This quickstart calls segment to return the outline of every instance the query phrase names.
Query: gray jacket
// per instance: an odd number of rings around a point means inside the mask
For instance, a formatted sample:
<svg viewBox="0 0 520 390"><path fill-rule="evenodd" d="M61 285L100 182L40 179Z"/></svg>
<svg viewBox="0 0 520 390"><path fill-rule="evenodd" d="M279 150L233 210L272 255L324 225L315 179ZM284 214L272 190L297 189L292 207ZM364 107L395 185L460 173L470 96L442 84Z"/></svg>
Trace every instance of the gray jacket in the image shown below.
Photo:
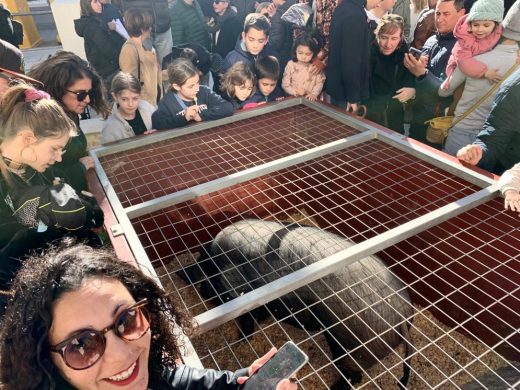
<svg viewBox="0 0 520 390"><path fill-rule="evenodd" d="M101 132L100 139L101 144L105 144L111 142L135 136L135 134L132 128L125 119L121 115L115 102L112 109L112 113L109 117ZM152 127L151 115L157 109L145 100L140 100L138 109L142 119L147 129L150 130Z"/></svg>
<svg viewBox="0 0 520 390"><path fill-rule="evenodd" d="M454 116L454 121L462 115L486 93L492 88L492 84L485 78L473 78L465 76L457 66L449 83L449 87L446 91L442 86L439 89L439 96L444 97L452 95L457 88L465 82L464 91L457 105ZM493 50L474 57L479 61L486 65L489 69L498 69L498 72L502 75L516 62L518 47L517 45L507 45L499 44ZM477 133L481 130L491 110L494 98L496 93L492 93L486 100L479 105L476 109L460 122L455 127L465 130L473 131Z"/></svg>

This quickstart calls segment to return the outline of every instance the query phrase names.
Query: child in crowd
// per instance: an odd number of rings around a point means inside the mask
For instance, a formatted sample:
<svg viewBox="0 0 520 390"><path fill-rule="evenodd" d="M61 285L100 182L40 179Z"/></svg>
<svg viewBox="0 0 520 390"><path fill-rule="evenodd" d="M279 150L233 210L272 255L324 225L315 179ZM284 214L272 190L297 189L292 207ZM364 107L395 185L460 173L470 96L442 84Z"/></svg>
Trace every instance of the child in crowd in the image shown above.
<svg viewBox="0 0 520 390"><path fill-rule="evenodd" d="M504 204L505 209L509 209L514 212L518 212L520 217L520 163L518 163L510 169L504 172L501 177L498 183L500 189L505 199Z"/></svg>
<svg viewBox="0 0 520 390"><path fill-rule="evenodd" d="M193 64L188 59L182 58L178 58L171 63L168 67L168 76L170 84L170 91L159 103L158 109L152 114L152 128L159 130L169 129L184 126L191 122L199 122L205 120L212 120L224 118L233 114L233 105L225 100L207 87L199 84L199 72Z"/></svg>
<svg viewBox="0 0 520 390"><path fill-rule="evenodd" d="M484 77L493 82L498 82L501 78L496 69L488 69L486 65L472 57L493 49L500 39L503 29L500 23L502 22L504 11L504 5L502 0L480 0L473 5L468 15L463 16L457 23L454 30L454 34L457 38L457 42L452 51L446 70L447 79L442 86L443 89L448 89L451 76L457 65L465 75L474 78L480 78Z"/></svg>
<svg viewBox="0 0 520 390"><path fill-rule="evenodd" d="M271 26L269 21L265 16L258 14L249 14L246 18L244 25L244 29L242 33L242 39L238 40L236 44L235 49L227 54L222 65L221 71L225 72L234 64L240 61L244 62L253 69L254 64L257 58L273 54L271 48L267 45Z"/></svg>
<svg viewBox="0 0 520 390"><path fill-rule="evenodd" d="M312 34L302 33L295 41L293 47L293 60L289 61L285 69L282 82L282 86L286 93L293 96L303 96L312 101L316 101L322 90L325 80L325 76L322 72L316 73L311 73L311 68L312 62L316 57L320 50L320 45L318 41Z"/></svg>
<svg viewBox="0 0 520 390"><path fill-rule="evenodd" d="M114 102L111 114L101 132L100 140L101 144L112 142L142 134L149 134L153 132L152 125L151 116L155 109L151 104L144 100L140 100L141 89L141 85L138 79L130 73L119 72L114 78L111 85L111 92Z"/></svg>
<svg viewBox="0 0 520 390"><path fill-rule="evenodd" d="M250 67L244 62L236 62L221 78L221 88L224 98L230 101L234 109L238 109L242 108L247 100L253 95L255 87L256 79L254 74Z"/></svg>
<svg viewBox="0 0 520 390"><path fill-rule="evenodd" d="M280 67L277 59L272 56L267 56L261 58L256 61L255 65L257 85L256 91L246 102L244 108L254 107L257 103L266 103L281 100L285 97L285 95L281 88L277 85L280 73Z"/></svg>

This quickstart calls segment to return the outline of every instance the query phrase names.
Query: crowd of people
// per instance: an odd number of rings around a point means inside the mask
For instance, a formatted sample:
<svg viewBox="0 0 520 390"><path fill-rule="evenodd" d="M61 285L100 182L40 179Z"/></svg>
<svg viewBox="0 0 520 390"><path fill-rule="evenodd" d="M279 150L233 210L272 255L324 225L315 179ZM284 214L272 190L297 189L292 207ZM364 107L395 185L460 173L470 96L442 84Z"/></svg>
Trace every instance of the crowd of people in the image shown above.
<svg viewBox="0 0 520 390"><path fill-rule="evenodd" d="M11 296L1 341L0 380L11 388L79 388L131 381L150 383L149 388L237 388L273 351L242 372L200 371L178 365L180 342L166 323L173 322L188 334L191 329L190 319L146 277L97 248L104 246L98 234L103 224L103 213L88 188L87 174L94 166L79 119L89 107L105 119L100 138L102 144L234 115L238 111L293 96L328 103L457 157L460 161L502 176L499 182L507 209L520 213L520 2L496 0L341 0L315 0L312 8L294 0L274 0L262 3L240 0L139 0L80 0L81 17L74 21L75 30L84 41L86 61L71 52L59 51L25 72L16 25L1 6L0 14L12 23L0 28L0 290L13 292L0 295L0 313ZM432 143L427 140L427 121L450 112L454 118L444 143ZM68 236L87 245L52 252L43 259L24 260L29 256L53 246ZM90 306L103 301L103 311L84 312ZM283 381L278 389L296 389L292 381ZM79 300L93 304L73 305ZM116 360L123 349L126 357Z"/></svg>

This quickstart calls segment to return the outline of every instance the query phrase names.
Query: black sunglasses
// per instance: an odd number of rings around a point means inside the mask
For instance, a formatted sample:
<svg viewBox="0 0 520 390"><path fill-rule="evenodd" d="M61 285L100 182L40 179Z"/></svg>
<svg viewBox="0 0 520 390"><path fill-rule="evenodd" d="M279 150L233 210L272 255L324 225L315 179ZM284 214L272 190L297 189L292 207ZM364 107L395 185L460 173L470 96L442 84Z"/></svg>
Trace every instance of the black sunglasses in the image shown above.
<svg viewBox="0 0 520 390"><path fill-rule="evenodd" d="M225 0L214 0L213 3L219 5L217 4L229 2Z"/></svg>
<svg viewBox="0 0 520 390"><path fill-rule="evenodd" d="M55 345L50 347L50 350L61 355L66 365L75 370L84 370L94 365L104 354L106 347L106 339L105 334L111 330L119 337L126 341L134 341L140 339L150 329L150 320L148 312L144 307L148 302L146 298L139 301L122 312L115 320L113 324L101 330L87 329L82 330L69 338Z"/></svg>
<svg viewBox="0 0 520 390"><path fill-rule="evenodd" d="M91 100L92 98L92 90L88 90L74 91L68 90L66 91L75 94L78 101L81 102L85 100L88 95Z"/></svg>

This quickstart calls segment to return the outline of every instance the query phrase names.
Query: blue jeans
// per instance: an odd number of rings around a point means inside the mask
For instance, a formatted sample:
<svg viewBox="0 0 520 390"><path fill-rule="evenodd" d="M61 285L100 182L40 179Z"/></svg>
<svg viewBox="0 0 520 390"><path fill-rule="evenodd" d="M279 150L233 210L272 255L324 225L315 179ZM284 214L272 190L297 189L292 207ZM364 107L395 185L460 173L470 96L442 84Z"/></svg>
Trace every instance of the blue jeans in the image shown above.
<svg viewBox="0 0 520 390"><path fill-rule="evenodd" d="M163 33L159 33L154 36L153 44L156 50L159 64L160 67L162 67L163 58L172 52L173 40L172 41L171 29L169 29Z"/></svg>

